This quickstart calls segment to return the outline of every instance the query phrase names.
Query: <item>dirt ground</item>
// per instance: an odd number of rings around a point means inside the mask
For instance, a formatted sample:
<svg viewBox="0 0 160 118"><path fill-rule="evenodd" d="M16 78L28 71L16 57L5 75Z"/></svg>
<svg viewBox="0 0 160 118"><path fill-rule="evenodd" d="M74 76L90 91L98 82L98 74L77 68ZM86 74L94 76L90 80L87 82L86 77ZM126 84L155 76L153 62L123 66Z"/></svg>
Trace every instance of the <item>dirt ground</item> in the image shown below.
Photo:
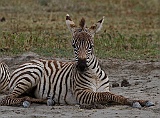
<svg viewBox="0 0 160 118"><path fill-rule="evenodd" d="M20 117L26 118L30 117L31 118L44 118L48 117L63 118L98 118L96 117L103 118L159 118L160 116L160 61L144 61L146 60L131 61L116 59L109 59L105 60L100 60L101 65L109 76L110 80L110 85L113 86L111 85L115 82L119 84L119 87L111 87L111 90L114 93L135 99L142 99L149 100L155 103L155 106L150 107L148 108L144 108L138 109L127 106L116 105L107 107L106 109L91 109L93 110L80 109L78 105L72 106L48 106L40 104L31 104L30 108L24 108L21 106L16 107L10 106L0 106L0 117L3 118L22 118ZM28 61L35 58L41 58L41 57L34 53L30 52L24 54L20 56L12 57L1 57L0 60L6 62L9 66L11 71L12 71L20 64ZM121 83L123 79L125 79L129 82L130 86L125 87L121 87ZM52 57L48 58L46 59L52 59ZM0 95L1 98L4 95Z"/></svg>

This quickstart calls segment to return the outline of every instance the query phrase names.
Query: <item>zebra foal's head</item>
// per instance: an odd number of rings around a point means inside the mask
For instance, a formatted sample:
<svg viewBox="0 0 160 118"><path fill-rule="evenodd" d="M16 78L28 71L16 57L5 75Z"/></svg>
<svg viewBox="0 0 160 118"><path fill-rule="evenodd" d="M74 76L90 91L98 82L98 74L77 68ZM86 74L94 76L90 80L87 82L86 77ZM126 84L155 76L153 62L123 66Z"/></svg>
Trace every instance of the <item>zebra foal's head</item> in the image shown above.
<svg viewBox="0 0 160 118"><path fill-rule="evenodd" d="M91 55L93 55L94 40L93 37L94 39L94 34L98 32L101 28L104 20L104 17L95 24L89 28L87 26L86 28L85 19L83 18L81 19L79 25L79 27L76 26L74 22L73 22L68 14L66 16L66 23L68 27L72 34L73 39L72 41L72 45L74 49L75 56L77 64L77 69L82 72L86 70L88 66L89 65L87 65L90 60Z"/></svg>

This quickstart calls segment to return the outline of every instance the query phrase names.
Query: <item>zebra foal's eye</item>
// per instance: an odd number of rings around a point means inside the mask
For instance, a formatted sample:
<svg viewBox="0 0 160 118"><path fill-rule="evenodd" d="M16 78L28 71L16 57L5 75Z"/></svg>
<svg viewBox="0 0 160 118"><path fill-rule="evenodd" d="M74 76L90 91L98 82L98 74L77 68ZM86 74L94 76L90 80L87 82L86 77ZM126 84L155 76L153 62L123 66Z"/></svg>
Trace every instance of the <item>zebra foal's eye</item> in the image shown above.
<svg viewBox="0 0 160 118"><path fill-rule="evenodd" d="M90 49L94 47L94 45L92 44L90 45L89 46Z"/></svg>
<svg viewBox="0 0 160 118"><path fill-rule="evenodd" d="M73 48L76 48L75 44L72 44Z"/></svg>

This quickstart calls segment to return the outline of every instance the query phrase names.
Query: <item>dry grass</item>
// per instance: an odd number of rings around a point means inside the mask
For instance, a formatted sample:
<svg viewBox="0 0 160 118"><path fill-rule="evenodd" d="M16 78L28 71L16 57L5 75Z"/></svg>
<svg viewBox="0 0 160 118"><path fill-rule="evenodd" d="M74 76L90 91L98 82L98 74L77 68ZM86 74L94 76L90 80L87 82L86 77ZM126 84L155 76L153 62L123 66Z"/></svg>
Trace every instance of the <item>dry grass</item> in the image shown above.
<svg viewBox="0 0 160 118"><path fill-rule="evenodd" d="M71 41L71 37L70 33L67 28L65 22L65 16L68 12L77 25L81 17L85 17L86 20L89 26L90 25L98 20L103 16L105 16L105 20L102 31L96 35L95 40L96 55L101 58L108 58L113 57L117 58L134 59L159 59L160 53L159 49L160 45L160 38L159 40L160 32L160 14L160 10L158 5L159 0L145 1L147 0L92 0L92 2L89 0L80 0L82 1L74 0L22 0L0 0L0 19L5 18L5 22L0 22L0 55L13 55L22 53L28 51L32 51L44 56L65 57L73 57L72 47L70 41Z"/></svg>

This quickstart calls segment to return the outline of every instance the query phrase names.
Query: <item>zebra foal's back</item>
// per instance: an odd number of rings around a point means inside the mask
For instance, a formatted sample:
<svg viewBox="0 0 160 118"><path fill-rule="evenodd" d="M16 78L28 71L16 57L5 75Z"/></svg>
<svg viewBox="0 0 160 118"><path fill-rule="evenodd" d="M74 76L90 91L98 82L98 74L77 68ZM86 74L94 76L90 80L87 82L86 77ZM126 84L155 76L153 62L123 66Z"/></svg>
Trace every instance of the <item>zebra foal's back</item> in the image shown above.
<svg viewBox="0 0 160 118"><path fill-rule="evenodd" d="M39 83L37 85L35 92L35 97L38 98L42 98L44 99L50 97L48 98L54 99L54 101L58 104L74 104L75 102L75 100L72 101L73 98L71 90L71 82L72 70L74 63L72 62L66 62L55 60L34 60L31 62L37 63L40 65L42 65L44 69L44 75L41 79Z"/></svg>
<svg viewBox="0 0 160 118"><path fill-rule="evenodd" d="M73 66L73 62L64 62L56 60L44 60L40 59L38 60L32 60L31 62L23 64L12 73L11 78L9 85L10 91L12 96L17 97L25 93L32 93L32 97L33 96L38 99L49 99L47 98L53 99L58 104L75 104L75 100L70 100L73 98L70 87L71 81L71 71Z"/></svg>

